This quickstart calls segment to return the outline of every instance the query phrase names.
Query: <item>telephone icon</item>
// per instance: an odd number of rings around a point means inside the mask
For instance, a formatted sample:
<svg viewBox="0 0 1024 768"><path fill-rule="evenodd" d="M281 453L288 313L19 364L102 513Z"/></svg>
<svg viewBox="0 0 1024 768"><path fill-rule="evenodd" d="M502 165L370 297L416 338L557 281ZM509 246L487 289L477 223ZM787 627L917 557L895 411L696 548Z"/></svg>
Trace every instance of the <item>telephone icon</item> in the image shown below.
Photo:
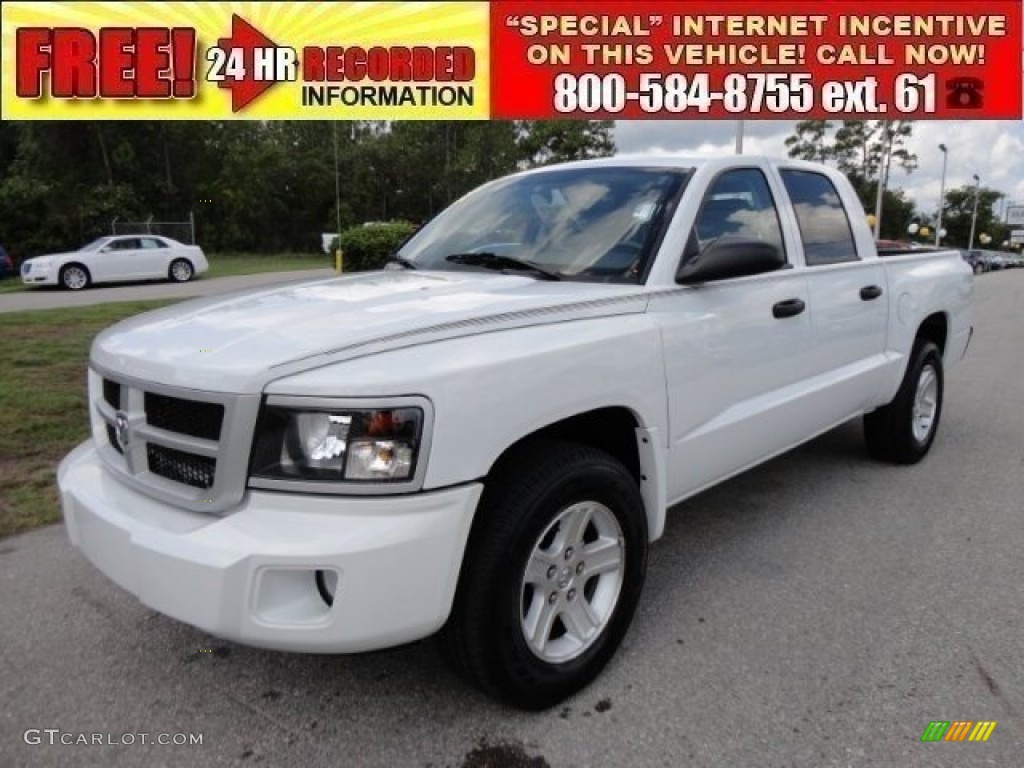
<svg viewBox="0 0 1024 768"><path fill-rule="evenodd" d="M947 108L956 109L979 109L983 107L983 97L984 83L981 79L972 77L961 77L950 79L946 81L947 96L946 101Z"/></svg>

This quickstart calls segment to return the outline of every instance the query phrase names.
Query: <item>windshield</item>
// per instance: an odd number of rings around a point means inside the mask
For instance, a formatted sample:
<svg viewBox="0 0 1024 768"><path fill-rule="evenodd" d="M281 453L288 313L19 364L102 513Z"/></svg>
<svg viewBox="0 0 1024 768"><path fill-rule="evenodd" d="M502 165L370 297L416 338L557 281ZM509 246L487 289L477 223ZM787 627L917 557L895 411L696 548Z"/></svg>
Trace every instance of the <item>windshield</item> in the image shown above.
<svg viewBox="0 0 1024 768"><path fill-rule="evenodd" d="M532 263L568 279L598 279L617 282L638 282L667 216L690 173L673 169L594 167L546 172L502 179L480 188L453 204L411 238L397 254L421 269L454 269L479 268L481 259L466 259L465 254L491 254Z"/></svg>
<svg viewBox="0 0 1024 768"><path fill-rule="evenodd" d="M110 241L111 237L101 237L80 248L79 251L97 251Z"/></svg>

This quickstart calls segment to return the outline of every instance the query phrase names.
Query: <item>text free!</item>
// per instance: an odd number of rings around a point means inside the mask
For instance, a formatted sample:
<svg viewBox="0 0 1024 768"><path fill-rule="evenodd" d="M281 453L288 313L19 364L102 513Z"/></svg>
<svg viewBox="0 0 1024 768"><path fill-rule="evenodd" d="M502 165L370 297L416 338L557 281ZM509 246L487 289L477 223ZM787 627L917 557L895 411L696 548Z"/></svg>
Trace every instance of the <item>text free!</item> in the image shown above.
<svg viewBox="0 0 1024 768"><path fill-rule="evenodd" d="M43 75L50 72L48 95L59 98L185 98L192 98L196 93L195 72L196 31L191 28L147 27L139 28L103 28L95 35L87 29L28 27L16 31L16 94L22 98L38 98L44 95Z"/></svg>

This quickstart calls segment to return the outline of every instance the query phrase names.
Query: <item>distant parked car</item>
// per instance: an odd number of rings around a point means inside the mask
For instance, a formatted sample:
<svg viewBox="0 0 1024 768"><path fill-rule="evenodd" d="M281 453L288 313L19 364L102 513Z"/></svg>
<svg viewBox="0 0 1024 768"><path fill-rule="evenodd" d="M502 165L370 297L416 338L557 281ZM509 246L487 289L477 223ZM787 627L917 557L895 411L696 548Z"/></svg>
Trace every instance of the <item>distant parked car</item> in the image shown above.
<svg viewBox="0 0 1024 768"><path fill-rule="evenodd" d="M973 250L960 249L961 256L968 265L970 265L975 275L981 274L987 270L987 266L985 261L981 256L979 251Z"/></svg>
<svg viewBox="0 0 1024 768"><path fill-rule="evenodd" d="M22 281L27 285L59 285L70 290L81 290L93 283L162 279L178 282L186 282L208 270L207 259L200 247L184 244L167 237L151 235L126 235L100 238L76 251L42 256L26 260L21 267Z"/></svg>
<svg viewBox="0 0 1024 768"><path fill-rule="evenodd" d="M3 247L4 246L0 245L0 279L18 275L13 260Z"/></svg>

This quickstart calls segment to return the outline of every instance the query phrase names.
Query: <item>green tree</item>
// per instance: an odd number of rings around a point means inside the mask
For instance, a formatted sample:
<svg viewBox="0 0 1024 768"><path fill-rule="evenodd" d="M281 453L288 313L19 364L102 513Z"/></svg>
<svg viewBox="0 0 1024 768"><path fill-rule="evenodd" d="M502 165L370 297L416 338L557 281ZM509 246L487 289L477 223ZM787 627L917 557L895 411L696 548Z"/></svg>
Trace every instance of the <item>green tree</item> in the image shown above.
<svg viewBox="0 0 1024 768"><path fill-rule="evenodd" d="M975 185L965 185L946 191L942 225L947 234L943 241L945 245L968 248L975 198ZM974 247L998 247L1008 236L1007 228L1000 222L995 212L996 202L1002 197L1002 193L986 187L980 187L977 191L977 216ZM983 246L978 239L983 232L992 238L992 243L988 246Z"/></svg>
<svg viewBox="0 0 1024 768"><path fill-rule="evenodd" d="M837 127L832 121L810 120L797 123L793 134L785 140L789 156L834 165L849 177L854 186L866 185L895 165L910 173L917 168L917 156L907 149L907 142L913 131L912 121L878 121L844 120Z"/></svg>
<svg viewBox="0 0 1024 768"><path fill-rule="evenodd" d="M825 163L832 157L832 145L826 139L832 126L831 121L821 120L808 120L797 122L793 134L785 140L785 145L789 151L789 156L809 161Z"/></svg>
<svg viewBox="0 0 1024 768"><path fill-rule="evenodd" d="M612 133L613 121L554 120L550 121L518 121L516 125L518 146L522 165L528 167L614 155L615 145Z"/></svg>
<svg viewBox="0 0 1024 768"><path fill-rule="evenodd" d="M399 219L422 222L480 183L528 166L611 154L614 150L610 121L513 122L481 121L332 122L328 121L58 121L0 123L0 243L22 256L78 247L85 241L111 231L111 220L184 220L193 212L198 243L209 251L320 251L320 233L372 221Z"/></svg>

